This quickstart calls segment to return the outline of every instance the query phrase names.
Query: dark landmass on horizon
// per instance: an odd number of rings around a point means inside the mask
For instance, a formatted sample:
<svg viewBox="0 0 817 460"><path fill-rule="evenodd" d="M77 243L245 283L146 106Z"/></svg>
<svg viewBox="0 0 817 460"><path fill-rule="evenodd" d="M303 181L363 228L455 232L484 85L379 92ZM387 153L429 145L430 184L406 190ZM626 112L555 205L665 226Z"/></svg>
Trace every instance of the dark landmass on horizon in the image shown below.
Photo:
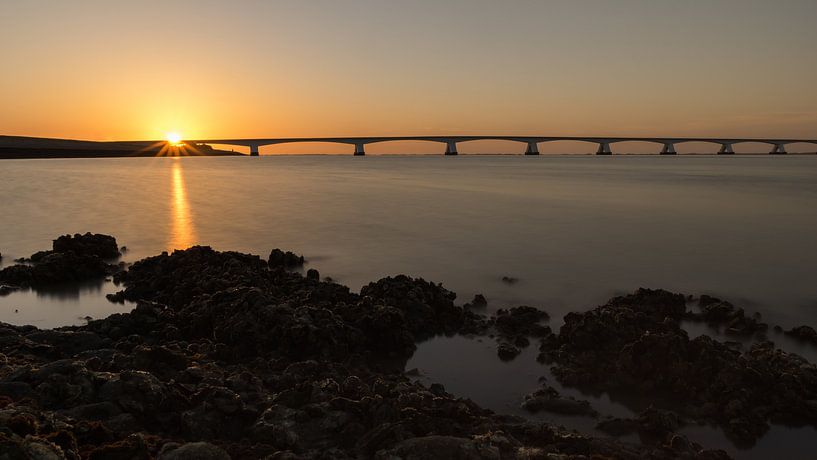
<svg viewBox="0 0 817 460"><path fill-rule="evenodd" d="M169 146L166 142L146 141L119 141L105 142L17 136L8 136L0 135L0 159L33 159L56 158L96 158L129 157L184 156L235 156L243 154L237 152L213 149L209 145L199 144L186 144L182 146Z"/></svg>

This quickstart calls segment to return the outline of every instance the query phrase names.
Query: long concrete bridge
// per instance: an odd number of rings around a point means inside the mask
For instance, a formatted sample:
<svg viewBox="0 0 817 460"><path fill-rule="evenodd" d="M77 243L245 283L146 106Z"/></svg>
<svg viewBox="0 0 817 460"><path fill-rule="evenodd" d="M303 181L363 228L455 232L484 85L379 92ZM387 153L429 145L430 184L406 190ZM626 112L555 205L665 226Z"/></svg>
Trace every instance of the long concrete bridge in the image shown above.
<svg viewBox="0 0 817 460"><path fill-rule="evenodd" d="M761 143L770 145L770 154L786 154L786 145L797 143L808 143L817 145L817 140L795 139L741 138L681 138L621 137L556 137L534 136L385 136L381 137L335 137L313 138L277 138L255 139L221 139L187 140L186 142L202 144L231 145L249 147L251 156L259 156L259 146L292 143L321 142L354 145L354 155L358 156L365 155L365 146L369 144L396 141L427 141L445 144L445 155L458 155L457 143L481 140L501 140L518 142L526 145L524 155L539 155L539 143L559 141L572 141L585 142L598 145L596 155L613 155L612 144L623 142L643 142L661 145L660 155L676 155L676 144L693 142L712 143L720 146L718 154L734 154L734 145L744 143Z"/></svg>

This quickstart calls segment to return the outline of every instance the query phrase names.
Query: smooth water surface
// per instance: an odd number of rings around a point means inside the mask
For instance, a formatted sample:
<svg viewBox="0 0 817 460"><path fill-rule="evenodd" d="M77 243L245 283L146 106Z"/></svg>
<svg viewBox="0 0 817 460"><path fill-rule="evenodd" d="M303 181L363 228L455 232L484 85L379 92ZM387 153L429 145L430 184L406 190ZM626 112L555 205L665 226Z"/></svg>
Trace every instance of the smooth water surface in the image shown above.
<svg viewBox="0 0 817 460"><path fill-rule="evenodd" d="M642 286L660 287L692 294L707 293L726 298L784 327L817 323L817 285L814 281L817 243L817 156L652 157L540 156L421 156L273 156L252 158L137 158L46 160L5 160L0 163L0 247L5 263L47 247L58 234L91 231L111 234L129 248L124 260L132 261L170 249L200 244L267 255L273 246L305 253L311 266L354 289L383 276L405 273L444 283L463 303L479 292L487 296L490 310L522 303L544 307L558 320L565 311L589 309L610 297ZM0 299L0 321L19 322L8 309L15 305L37 310L41 296L14 294ZM41 326L64 324L71 318L49 310L37 315ZM511 287L500 280L506 275L521 279ZM79 299L94 296L93 292L80 292Z"/></svg>
<svg viewBox="0 0 817 460"><path fill-rule="evenodd" d="M0 248L4 264L50 246L51 239L61 234L87 231L112 234L128 249L123 258L129 262L164 251L198 244L259 254L264 258L274 246L305 254L311 267L354 289L384 276L403 273L436 281L457 292L460 303L480 292L488 298L488 311L521 304L540 306L552 314L551 326L557 329L565 312L592 308L610 297L644 286L719 296L786 328L802 324L817 325L817 284L814 280L817 257L817 156L611 156L410 156L272 156L256 158L140 158L0 161ZM424 370L424 379L444 383L449 390L500 412L519 413L518 404L549 371L535 362L535 343L511 364L497 361L494 343L460 339L436 339L422 344L409 365ZM0 298L0 321L51 328L131 308L106 302L104 294L118 289L107 281L78 287L16 292ZM740 457L761 457L777 442L813 451L814 430L776 428L751 451L732 451ZM606 415L626 416L636 409L604 396L588 399ZM690 436L709 446L722 445L723 436L708 427L691 427ZM815 347L788 342L779 334L769 333L772 340L817 362ZM552 420L591 433L594 420ZM702 326L690 326L691 334L712 333ZM513 286L502 282L503 275L520 279Z"/></svg>

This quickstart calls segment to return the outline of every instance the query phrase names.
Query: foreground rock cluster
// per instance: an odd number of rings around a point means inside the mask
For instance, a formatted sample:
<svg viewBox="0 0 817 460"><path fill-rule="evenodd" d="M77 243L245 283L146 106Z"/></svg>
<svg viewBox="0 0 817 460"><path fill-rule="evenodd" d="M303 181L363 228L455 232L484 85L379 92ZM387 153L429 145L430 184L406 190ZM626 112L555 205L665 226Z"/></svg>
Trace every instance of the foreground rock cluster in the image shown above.
<svg viewBox="0 0 817 460"><path fill-rule="evenodd" d="M809 363L764 343L743 354L708 338L690 340L677 325L686 312L684 299L662 291L640 291L583 314L569 314L558 336L541 323L548 315L531 307L516 307L488 317L454 305L454 294L437 284L404 276L385 278L363 287L358 295L341 285L287 270L304 262L299 256L275 250L269 258L197 247L140 260L123 272L103 261L114 252L99 253L97 245L73 244L107 239L77 235L31 264L7 267L2 276L18 276L33 287L41 281L32 271L56 258L103 262L93 276L111 274L125 288L111 300L136 302L134 310L78 326L50 330L0 324L0 458L19 459L203 459L254 458L287 459L373 458L377 459L728 458L724 452L705 450L669 429L644 446L584 436L547 424L495 414L466 399L455 398L437 383L427 387L404 376L404 366L419 340L438 334L494 335L501 347L525 347L533 337L541 341L542 359L554 362L557 376L565 384L607 389L631 384L645 390L668 390L687 401L684 415L719 422L741 439L759 435L769 419L814 423L817 374ZM525 400L532 410L595 410L548 387ZM76 279L75 267L66 267L65 279Z"/></svg>
<svg viewBox="0 0 817 460"><path fill-rule="evenodd" d="M568 313L558 336L541 343L539 361L556 364L552 370L562 384L592 391L625 391L665 395L681 415L697 422L718 424L739 445L750 446L769 429L770 422L798 425L817 425L817 368L802 357L777 349L771 341L761 341L742 351L739 343L723 343L704 335L691 340L680 322L687 318L702 318L714 325L725 325L730 334L752 334L768 327L728 303L709 297L700 302L700 313L688 311L685 296L661 290L640 289L634 294L612 299L606 304L584 313Z"/></svg>

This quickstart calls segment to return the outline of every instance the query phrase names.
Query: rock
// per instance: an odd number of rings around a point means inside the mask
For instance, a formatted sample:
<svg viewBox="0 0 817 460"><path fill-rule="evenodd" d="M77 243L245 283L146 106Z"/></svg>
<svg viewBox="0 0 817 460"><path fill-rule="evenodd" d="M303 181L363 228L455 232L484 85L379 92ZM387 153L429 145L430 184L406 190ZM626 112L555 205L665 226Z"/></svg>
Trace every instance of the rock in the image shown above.
<svg viewBox="0 0 817 460"><path fill-rule="evenodd" d="M515 284L519 281L518 278L508 276L504 276L500 279L505 283L511 285Z"/></svg>
<svg viewBox="0 0 817 460"><path fill-rule="evenodd" d="M768 421L782 416L797 423L812 423L817 420L817 411L807 402L817 399L817 369L802 358L776 349L771 342L757 343L744 353L704 335L691 340L679 324L687 316L683 309L684 297L663 291L639 290L634 295L615 298L606 304L584 313L568 313L556 341L543 343L540 360L556 362L552 372L562 384L602 391L625 389L645 394L662 393L669 395L684 408L681 415L692 418L699 422L719 424L735 441L750 445L769 428ZM720 305L718 301L706 300L705 306ZM751 406L752 410L734 409Z"/></svg>
<svg viewBox="0 0 817 460"><path fill-rule="evenodd" d="M11 285L1 284L0 285L0 296L5 296L10 294L11 293L20 289L20 287Z"/></svg>
<svg viewBox="0 0 817 460"><path fill-rule="evenodd" d="M500 359L504 361L509 361L513 359L521 353L521 350L513 345L508 343L500 343L497 349L497 354Z"/></svg>
<svg viewBox="0 0 817 460"><path fill-rule="evenodd" d="M817 345L817 331L811 327L806 325L802 325L791 329L784 332L787 336L790 336L798 340L816 345Z"/></svg>
<svg viewBox="0 0 817 460"><path fill-rule="evenodd" d="M426 436L408 439L399 443L392 449L378 452L374 459L381 460L401 459L406 460L434 460L442 458L456 460L500 460L500 452L496 447L479 444L469 439L450 436Z"/></svg>
<svg viewBox="0 0 817 460"><path fill-rule="evenodd" d="M320 281L320 275L317 269L312 268L307 271L306 276L307 279L315 281Z"/></svg>
<svg viewBox="0 0 817 460"><path fill-rule="evenodd" d="M156 460L230 460L231 458L225 451L218 447L207 442L193 442L180 445L173 443L164 444Z"/></svg>
<svg viewBox="0 0 817 460"><path fill-rule="evenodd" d="M429 337L436 334L457 332L463 323L463 309L452 304L457 295L447 290L440 285L428 282L422 279L415 279L402 275L394 277L388 277L362 287L360 292L362 296L371 298L373 302L395 307L402 312L408 327L415 338Z"/></svg>
<svg viewBox="0 0 817 460"><path fill-rule="evenodd" d="M580 415L594 417L598 416L598 412L592 408L588 401L580 400L570 397L561 396L557 390L551 386L545 385L544 387L526 396L522 406L525 409L531 412L535 412L544 411L566 415Z"/></svg>
<svg viewBox="0 0 817 460"><path fill-rule="evenodd" d="M52 242L53 251L58 253L73 252L79 255L94 256L104 259L114 259L121 255L115 238L109 235L85 233L84 235L78 234L61 236Z"/></svg>
<svg viewBox="0 0 817 460"><path fill-rule="evenodd" d="M290 269L302 266L304 263L304 257L293 253L289 251L285 252L279 249L275 248L271 252L268 258L268 263L269 267L274 268L280 267L281 268Z"/></svg>
<svg viewBox="0 0 817 460"><path fill-rule="evenodd" d="M737 308L729 302L713 297L706 295L702 295L699 300L700 313L687 313L686 318L695 321L706 321L710 326L717 327L723 327L725 334L745 336L763 333L768 329L768 325L760 321L760 315L756 314L752 317L747 317L743 309Z"/></svg>
<svg viewBox="0 0 817 460"><path fill-rule="evenodd" d="M487 301L485 297L481 294L477 294L471 302L471 306L475 308L483 308L487 307Z"/></svg>
<svg viewBox="0 0 817 460"><path fill-rule="evenodd" d="M495 326L500 337L509 338L520 336L526 336L543 337L549 335L552 329L539 323L549 319L549 315L544 311L528 306L520 306L506 310L502 309L498 310L495 319Z"/></svg>
<svg viewBox="0 0 817 460"><path fill-rule="evenodd" d="M808 422L817 408L810 393L815 386L808 363L763 344L747 350L738 362L739 352L706 340L689 341L671 318L638 304L651 294L613 303L602 311L567 318L560 337L541 324L548 315L531 307L516 307L491 319L453 305L456 295L435 283L399 275L365 285L359 296L343 286L285 270L256 256L198 246L141 260L128 267L107 267L124 290L115 298L135 302L134 309L81 325L48 330L0 323L0 451L16 458L49 458L61 451L66 459L233 458L530 458L582 456L590 458L691 458L706 451L682 437L643 447L605 438L589 438L546 423L499 415L451 394L440 384L425 385L403 372L417 341L434 334L494 334L512 353L529 344L528 335L540 335L540 351L551 354L558 379L668 391L703 419L726 420L729 431L745 439L757 435L767 419ZM62 274L79 268L60 266L101 257L74 237L65 252L44 251L30 264L3 273L32 281L38 267L49 265ZM545 388L528 398L530 408L589 414L589 404L553 394ZM681 390L687 385L704 394L696 399ZM721 404L706 395L726 395L729 400ZM647 421L661 428L661 417Z"/></svg>

